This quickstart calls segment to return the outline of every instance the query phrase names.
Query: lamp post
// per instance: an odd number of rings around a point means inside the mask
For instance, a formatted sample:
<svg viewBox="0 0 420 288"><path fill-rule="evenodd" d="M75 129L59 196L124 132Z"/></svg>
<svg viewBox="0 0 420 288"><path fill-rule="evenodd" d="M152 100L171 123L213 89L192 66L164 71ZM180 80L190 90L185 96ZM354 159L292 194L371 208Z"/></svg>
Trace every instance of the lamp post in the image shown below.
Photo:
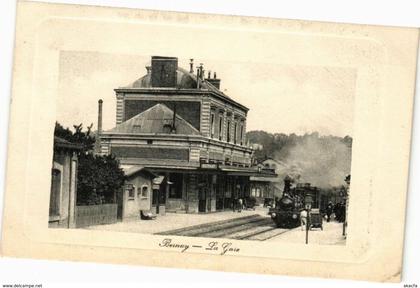
<svg viewBox="0 0 420 288"><path fill-rule="evenodd" d="M351 177L350 173L349 175L346 176L344 180L346 183L347 184L345 188L344 186L344 194L345 192L344 201L345 213L344 218L345 216L343 223L343 236L346 236L346 229L348 221L347 222L348 216L348 207L349 193L349 189Z"/></svg>

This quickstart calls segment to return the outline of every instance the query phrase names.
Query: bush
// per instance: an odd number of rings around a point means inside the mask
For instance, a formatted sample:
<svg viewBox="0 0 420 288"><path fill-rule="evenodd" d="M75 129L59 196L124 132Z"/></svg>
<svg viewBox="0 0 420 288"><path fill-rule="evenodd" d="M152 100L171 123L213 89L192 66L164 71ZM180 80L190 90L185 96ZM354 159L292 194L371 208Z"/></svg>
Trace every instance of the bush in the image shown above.
<svg viewBox="0 0 420 288"><path fill-rule="evenodd" d="M93 205L109 203L115 203L119 192L121 191L125 178L123 170L119 166L119 162L111 155L102 156L93 154L93 150L95 142L95 138L92 134L91 130L92 126L87 127L87 131L83 132L83 125L74 125L75 133L68 128L64 128L60 123L56 122L54 135L64 139L70 142L79 144L83 147L78 157L77 196L77 205Z"/></svg>
<svg viewBox="0 0 420 288"><path fill-rule="evenodd" d="M92 205L110 203L115 203L117 195L124 183L124 172L119 167L118 161L111 155L102 156L89 153L88 154L80 155L79 160L77 195L77 205Z"/></svg>

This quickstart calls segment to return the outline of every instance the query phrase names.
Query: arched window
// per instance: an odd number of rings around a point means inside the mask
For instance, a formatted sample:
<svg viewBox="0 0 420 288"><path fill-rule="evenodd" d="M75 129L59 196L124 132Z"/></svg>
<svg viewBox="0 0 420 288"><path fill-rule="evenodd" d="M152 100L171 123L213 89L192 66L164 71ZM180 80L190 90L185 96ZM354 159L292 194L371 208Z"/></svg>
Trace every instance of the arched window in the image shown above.
<svg viewBox="0 0 420 288"><path fill-rule="evenodd" d="M147 185L143 185L141 188L141 192L140 197L143 198L148 198L149 196L149 187Z"/></svg>
<svg viewBox="0 0 420 288"><path fill-rule="evenodd" d="M252 188L251 191L251 195L252 197L256 197L256 193L255 188Z"/></svg>

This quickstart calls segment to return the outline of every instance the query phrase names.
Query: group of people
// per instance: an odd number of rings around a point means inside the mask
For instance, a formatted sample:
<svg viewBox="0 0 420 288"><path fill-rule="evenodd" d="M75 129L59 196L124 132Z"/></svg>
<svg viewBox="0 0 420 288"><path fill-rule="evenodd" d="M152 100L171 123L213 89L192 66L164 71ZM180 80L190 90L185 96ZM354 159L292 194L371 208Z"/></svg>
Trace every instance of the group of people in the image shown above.
<svg viewBox="0 0 420 288"><path fill-rule="evenodd" d="M240 198L237 198L236 200L235 198L232 204L233 204L232 206L233 212L238 211L236 212L240 212L245 208L244 205L244 199Z"/></svg>
<svg viewBox="0 0 420 288"><path fill-rule="evenodd" d="M327 222L330 222L332 214L334 214L335 218L338 222L342 223L345 221L346 213L346 207L344 203L342 202L336 203L334 206L331 201L327 204L326 210Z"/></svg>
<svg viewBox="0 0 420 288"><path fill-rule="evenodd" d="M233 211L236 212L240 212L243 210L251 209L256 206L256 202L255 198L250 197L246 197L244 198L237 198L233 199L231 206Z"/></svg>

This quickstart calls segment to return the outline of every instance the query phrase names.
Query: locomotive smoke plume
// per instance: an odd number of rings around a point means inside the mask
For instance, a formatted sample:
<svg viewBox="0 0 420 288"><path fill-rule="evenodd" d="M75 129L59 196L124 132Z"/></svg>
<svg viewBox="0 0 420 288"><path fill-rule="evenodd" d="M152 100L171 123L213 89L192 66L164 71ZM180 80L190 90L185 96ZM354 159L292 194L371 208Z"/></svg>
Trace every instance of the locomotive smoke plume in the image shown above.
<svg viewBox="0 0 420 288"><path fill-rule="evenodd" d="M300 143L292 147L288 152L287 158L283 160L287 166L287 176L292 178L292 182L309 183L320 188L329 188L335 186L343 186L346 175L350 174L351 162L351 146L343 142L338 138L309 137Z"/></svg>

